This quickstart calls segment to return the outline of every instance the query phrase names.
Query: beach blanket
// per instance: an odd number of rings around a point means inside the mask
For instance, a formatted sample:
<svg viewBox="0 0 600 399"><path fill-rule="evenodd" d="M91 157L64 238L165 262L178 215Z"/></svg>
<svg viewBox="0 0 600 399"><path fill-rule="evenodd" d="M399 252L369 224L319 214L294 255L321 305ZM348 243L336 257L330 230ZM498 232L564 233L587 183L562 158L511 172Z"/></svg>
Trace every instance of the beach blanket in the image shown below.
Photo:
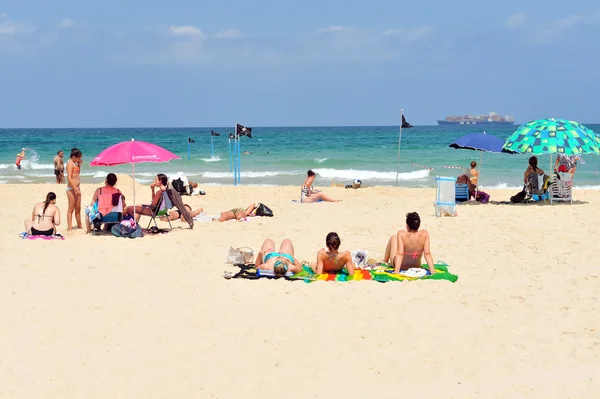
<svg viewBox="0 0 600 399"><path fill-rule="evenodd" d="M23 232L19 234L19 238L33 240L39 239L48 240L54 240L56 239L63 240L66 238L65 237L59 234L54 235L50 236L34 235L30 235L25 232Z"/></svg>
<svg viewBox="0 0 600 399"><path fill-rule="evenodd" d="M444 262L439 261L434 266L435 270L435 274L430 274L425 264L420 268L414 268L399 274L393 274L393 267L389 264L381 262L375 265L370 266L370 269L356 269L354 275L350 276L345 269L341 272L337 273L326 273L318 275L314 273L309 265L304 262L302 271L294 275L288 275L280 277L276 277L271 273L261 273L256 269L254 264L242 265L236 265L240 270L236 273L226 273L224 277L229 278L258 279L261 278L282 278L289 281L303 281L307 283L318 281L341 281L339 282L370 280L380 282L421 280L446 280L454 283L458 280L458 276L453 274L448 271L448 265Z"/></svg>

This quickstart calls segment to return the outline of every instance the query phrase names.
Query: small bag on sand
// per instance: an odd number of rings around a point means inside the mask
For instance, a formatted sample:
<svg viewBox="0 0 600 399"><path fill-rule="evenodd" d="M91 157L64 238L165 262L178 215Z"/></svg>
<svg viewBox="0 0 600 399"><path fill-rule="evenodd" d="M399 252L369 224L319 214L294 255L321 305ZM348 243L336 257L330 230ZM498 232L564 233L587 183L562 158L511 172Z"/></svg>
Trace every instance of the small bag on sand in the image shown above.
<svg viewBox="0 0 600 399"><path fill-rule="evenodd" d="M247 264L252 262L254 256L254 252L251 248L247 247L243 247L237 248L230 247L227 257L227 263L236 264Z"/></svg>

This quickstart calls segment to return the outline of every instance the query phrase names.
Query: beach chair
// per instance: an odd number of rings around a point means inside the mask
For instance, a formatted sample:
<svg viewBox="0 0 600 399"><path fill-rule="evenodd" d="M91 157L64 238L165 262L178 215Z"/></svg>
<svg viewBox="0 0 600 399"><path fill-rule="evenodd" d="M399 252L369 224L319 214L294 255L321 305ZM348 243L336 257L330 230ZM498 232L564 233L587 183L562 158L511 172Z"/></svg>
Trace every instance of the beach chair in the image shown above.
<svg viewBox="0 0 600 399"><path fill-rule="evenodd" d="M456 183L455 186L455 202L460 203L458 202L463 202L468 201L470 196L469 192L469 188L468 184Z"/></svg>
<svg viewBox="0 0 600 399"><path fill-rule="evenodd" d="M568 201L572 204L573 203L572 194L572 177L570 173L561 172L557 172L554 176L554 178L549 188L549 196L550 204L556 201Z"/></svg>
<svg viewBox="0 0 600 399"><path fill-rule="evenodd" d="M540 175L534 172L531 172L528 177L526 185L525 183L526 200L541 201L547 200L549 198L549 194L547 189L548 185L549 177L548 175Z"/></svg>
<svg viewBox="0 0 600 399"><path fill-rule="evenodd" d="M172 205L179 211L179 213L189 225L192 230L195 222L194 221L188 210L182 200L180 193L176 190L172 188L166 188L166 192L170 200Z"/></svg>
<svg viewBox="0 0 600 399"><path fill-rule="evenodd" d="M119 196L118 204L113 207L110 212L103 216L100 213L100 218L96 218L93 222L92 235L96 235L97 231L102 230L102 224L113 224L120 223L122 219L123 209L123 195Z"/></svg>
<svg viewBox="0 0 600 399"><path fill-rule="evenodd" d="M172 230L172 226L170 222L169 215L169 211L173 206L173 205L166 190L162 192L161 197L157 205L154 209L150 218L151 218L148 224L147 229L151 226L152 222L154 222L154 225L158 228L156 220L157 216L159 218L165 216L171 230Z"/></svg>
<svg viewBox="0 0 600 399"><path fill-rule="evenodd" d="M455 214L456 201L455 182L455 178L451 177L445 177L435 176L436 184L436 201L434 201L436 217L447 215L454 216Z"/></svg>

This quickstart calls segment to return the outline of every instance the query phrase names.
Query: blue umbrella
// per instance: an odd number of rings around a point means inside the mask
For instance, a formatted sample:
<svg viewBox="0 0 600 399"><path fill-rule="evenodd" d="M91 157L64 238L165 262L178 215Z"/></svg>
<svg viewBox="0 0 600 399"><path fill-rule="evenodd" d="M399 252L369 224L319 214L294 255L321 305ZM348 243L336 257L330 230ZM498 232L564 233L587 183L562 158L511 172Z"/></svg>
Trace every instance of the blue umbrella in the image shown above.
<svg viewBox="0 0 600 399"><path fill-rule="evenodd" d="M479 133L469 134L461 137L448 146L457 149L465 149L496 153L505 152L514 153L514 151L503 149L504 140L494 136L483 133Z"/></svg>
<svg viewBox="0 0 600 399"><path fill-rule="evenodd" d="M498 153L505 152L513 154L516 152L503 148L505 141L495 136L489 135L485 133L479 133L469 134L461 137L449 145L449 147L457 149L465 149L486 152ZM480 154L479 170L481 170L482 158ZM477 194L477 190L476 188L475 197ZM477 185L479 187L479 181Z"/></svg>

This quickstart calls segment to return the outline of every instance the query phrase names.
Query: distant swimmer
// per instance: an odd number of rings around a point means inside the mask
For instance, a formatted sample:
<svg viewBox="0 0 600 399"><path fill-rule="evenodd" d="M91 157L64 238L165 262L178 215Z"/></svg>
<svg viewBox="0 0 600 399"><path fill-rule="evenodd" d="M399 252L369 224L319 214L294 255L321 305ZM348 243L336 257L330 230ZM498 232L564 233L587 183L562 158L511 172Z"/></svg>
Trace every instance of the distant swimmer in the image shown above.
<svg viewBox="0 0 600 399"><path fill-rule="evenodd" d="M252 154L252 152L246 151L244 151L244 155L248 155Z"/></svg>
<svg viewBox="0 0 600 399"><path fill-rule="evenodd" d="M17 169L21 170L21 161L26 158L25 154L25 150L26 152L27 148L22 148L22 151L18 154L17 155L15 163L17 167Z"/></svg>

